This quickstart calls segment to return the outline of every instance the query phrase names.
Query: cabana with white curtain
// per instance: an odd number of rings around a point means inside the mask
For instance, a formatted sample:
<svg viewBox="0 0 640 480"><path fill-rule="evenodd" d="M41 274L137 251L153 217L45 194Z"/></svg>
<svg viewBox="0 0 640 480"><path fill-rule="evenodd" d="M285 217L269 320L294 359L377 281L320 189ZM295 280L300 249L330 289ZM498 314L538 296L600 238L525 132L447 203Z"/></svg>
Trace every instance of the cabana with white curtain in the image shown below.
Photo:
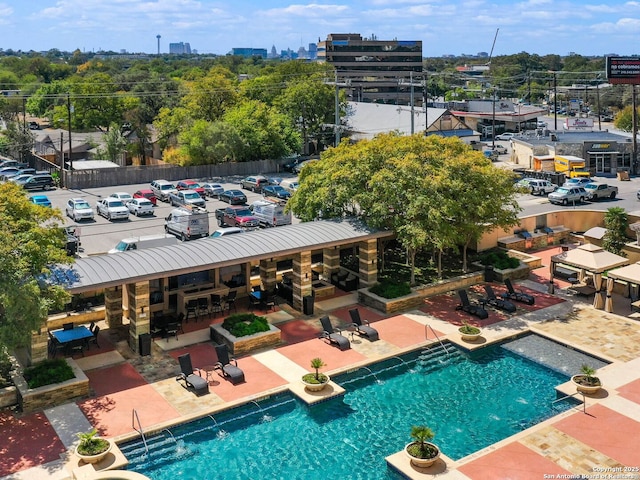
<svg viewBox="0 0 640 480"><path fill-rule="evenodd" d="M613 309L613 303L611 297L614 287L615 280L627 283L627 295L631 298L631 302L638 300L640 285L640 263L635 263L626 266L611 270L607 274L608 279L606 288L607 296L605 304L605 310L610 313Z"/></svg>
<svg viewBox="0 0 640 480"><path fill-rule="evenodd" d="M587 273L591 273L593 277L593 285L595 292L593 307L600 309L605 307L602 273L608 270L625 265L629 265L629 259L607 251L601 247L593 244L585 244L553 256L551 258L551 264L550 266L552 279L557 264L564 264L579 269L578 280L584 281Z"/></svg>

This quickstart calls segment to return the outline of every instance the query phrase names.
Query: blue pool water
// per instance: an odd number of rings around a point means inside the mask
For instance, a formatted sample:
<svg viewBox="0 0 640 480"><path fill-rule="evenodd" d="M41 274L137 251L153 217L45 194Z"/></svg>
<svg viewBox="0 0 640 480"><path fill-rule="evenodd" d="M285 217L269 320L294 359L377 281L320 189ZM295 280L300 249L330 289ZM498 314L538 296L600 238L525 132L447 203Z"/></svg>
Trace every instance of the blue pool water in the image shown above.
<svg viewBox="0 0 640 480"><path fill-rule="evenodd" d="M429 350L391 359L332 379L348 390L344 396L308 407L289 394L279 395L172 428L148 439L150 450L146 455L141 441L119 445L130 462L129 468L144 474L155 480L196 479L284 479L325 480L338 478L378 480L399 478L386 465L384 457L401 450L411 440L409 434L412 425L428 425L436 434L434 441L448 457L459 459L572 407L572 400L553 403L556 398L555 386L568 380L568 376L553 371L497 346L469 354L447 343L448 355L440 345Z"/></svg>

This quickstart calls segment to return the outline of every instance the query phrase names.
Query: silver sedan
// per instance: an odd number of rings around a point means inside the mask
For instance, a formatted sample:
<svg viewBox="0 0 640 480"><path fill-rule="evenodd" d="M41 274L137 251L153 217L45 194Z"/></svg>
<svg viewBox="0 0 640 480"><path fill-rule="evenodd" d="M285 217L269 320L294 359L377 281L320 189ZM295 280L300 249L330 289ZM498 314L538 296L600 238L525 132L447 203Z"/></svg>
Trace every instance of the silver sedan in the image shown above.
<svg viewBox="0 0 640 480"><path fill-rule="evenodd" d="M154 216L154 208L153 203L149 200L145 198L132 198L126 205L130 212L136 216L147 215Z"/></svg>

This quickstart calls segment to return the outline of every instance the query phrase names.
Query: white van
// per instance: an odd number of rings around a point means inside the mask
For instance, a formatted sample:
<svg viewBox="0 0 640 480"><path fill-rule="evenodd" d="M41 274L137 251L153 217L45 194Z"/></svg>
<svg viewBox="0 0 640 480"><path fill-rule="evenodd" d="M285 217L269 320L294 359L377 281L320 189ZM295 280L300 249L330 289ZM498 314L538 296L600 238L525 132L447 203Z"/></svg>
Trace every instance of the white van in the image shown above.
<svg viewBox="0 0 640 480"><path fill-rule="evenodd" d="M113 249L109 250L109 254L117 253L148 248L158 247L177 244L179 239L172 235L163 234L161 235L155 235L145 236L126 238L120 241Z"/></svg>
<svg viewBox="0 0 640 480"><path fill-rule="evenodd" d="M180 207L172 210L170 214L165 219L165 231L166 233L175 235L184 241L205 237L209 236L209 215L206 210L196 207Z"/></svg>
<svg viewBox="0 0 640 480"><path fill-rule="evenodd" d="M266 227L272 227L286 225L290 225L292 222L292 217L290 212L285 213L285 209L284 204L274 200L274 201L265 199L253 202L251 208L254 217L256 217L259 221L261 226Z"/></svg>

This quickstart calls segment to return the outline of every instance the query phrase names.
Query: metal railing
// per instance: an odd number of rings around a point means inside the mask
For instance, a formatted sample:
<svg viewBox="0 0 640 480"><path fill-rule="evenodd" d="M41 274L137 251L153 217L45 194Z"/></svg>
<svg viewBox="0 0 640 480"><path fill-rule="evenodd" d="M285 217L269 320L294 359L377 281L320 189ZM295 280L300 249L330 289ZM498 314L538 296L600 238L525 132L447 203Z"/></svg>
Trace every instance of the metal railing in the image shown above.
<svg viewBox="0 0 640 480"><path fill-rule="evenodd" d="M446 346L442 341L435 331L429 324L425 324L425 335L428 340L428 331L431 330L431 331L439 343L441 347L445 350L446 354L449 355L449 352Z"/></svg>
<svg viewBox="0 0 640 480"><path fill-rule="evenodd" d="M132 428L138 432L141 436L143 443L145 447L145 453L148 454L148 450L149 451L147 442L141 424L137 411L134 408L132 411ZM137 422L137 428L135 423L135 422Z"/></svg>

